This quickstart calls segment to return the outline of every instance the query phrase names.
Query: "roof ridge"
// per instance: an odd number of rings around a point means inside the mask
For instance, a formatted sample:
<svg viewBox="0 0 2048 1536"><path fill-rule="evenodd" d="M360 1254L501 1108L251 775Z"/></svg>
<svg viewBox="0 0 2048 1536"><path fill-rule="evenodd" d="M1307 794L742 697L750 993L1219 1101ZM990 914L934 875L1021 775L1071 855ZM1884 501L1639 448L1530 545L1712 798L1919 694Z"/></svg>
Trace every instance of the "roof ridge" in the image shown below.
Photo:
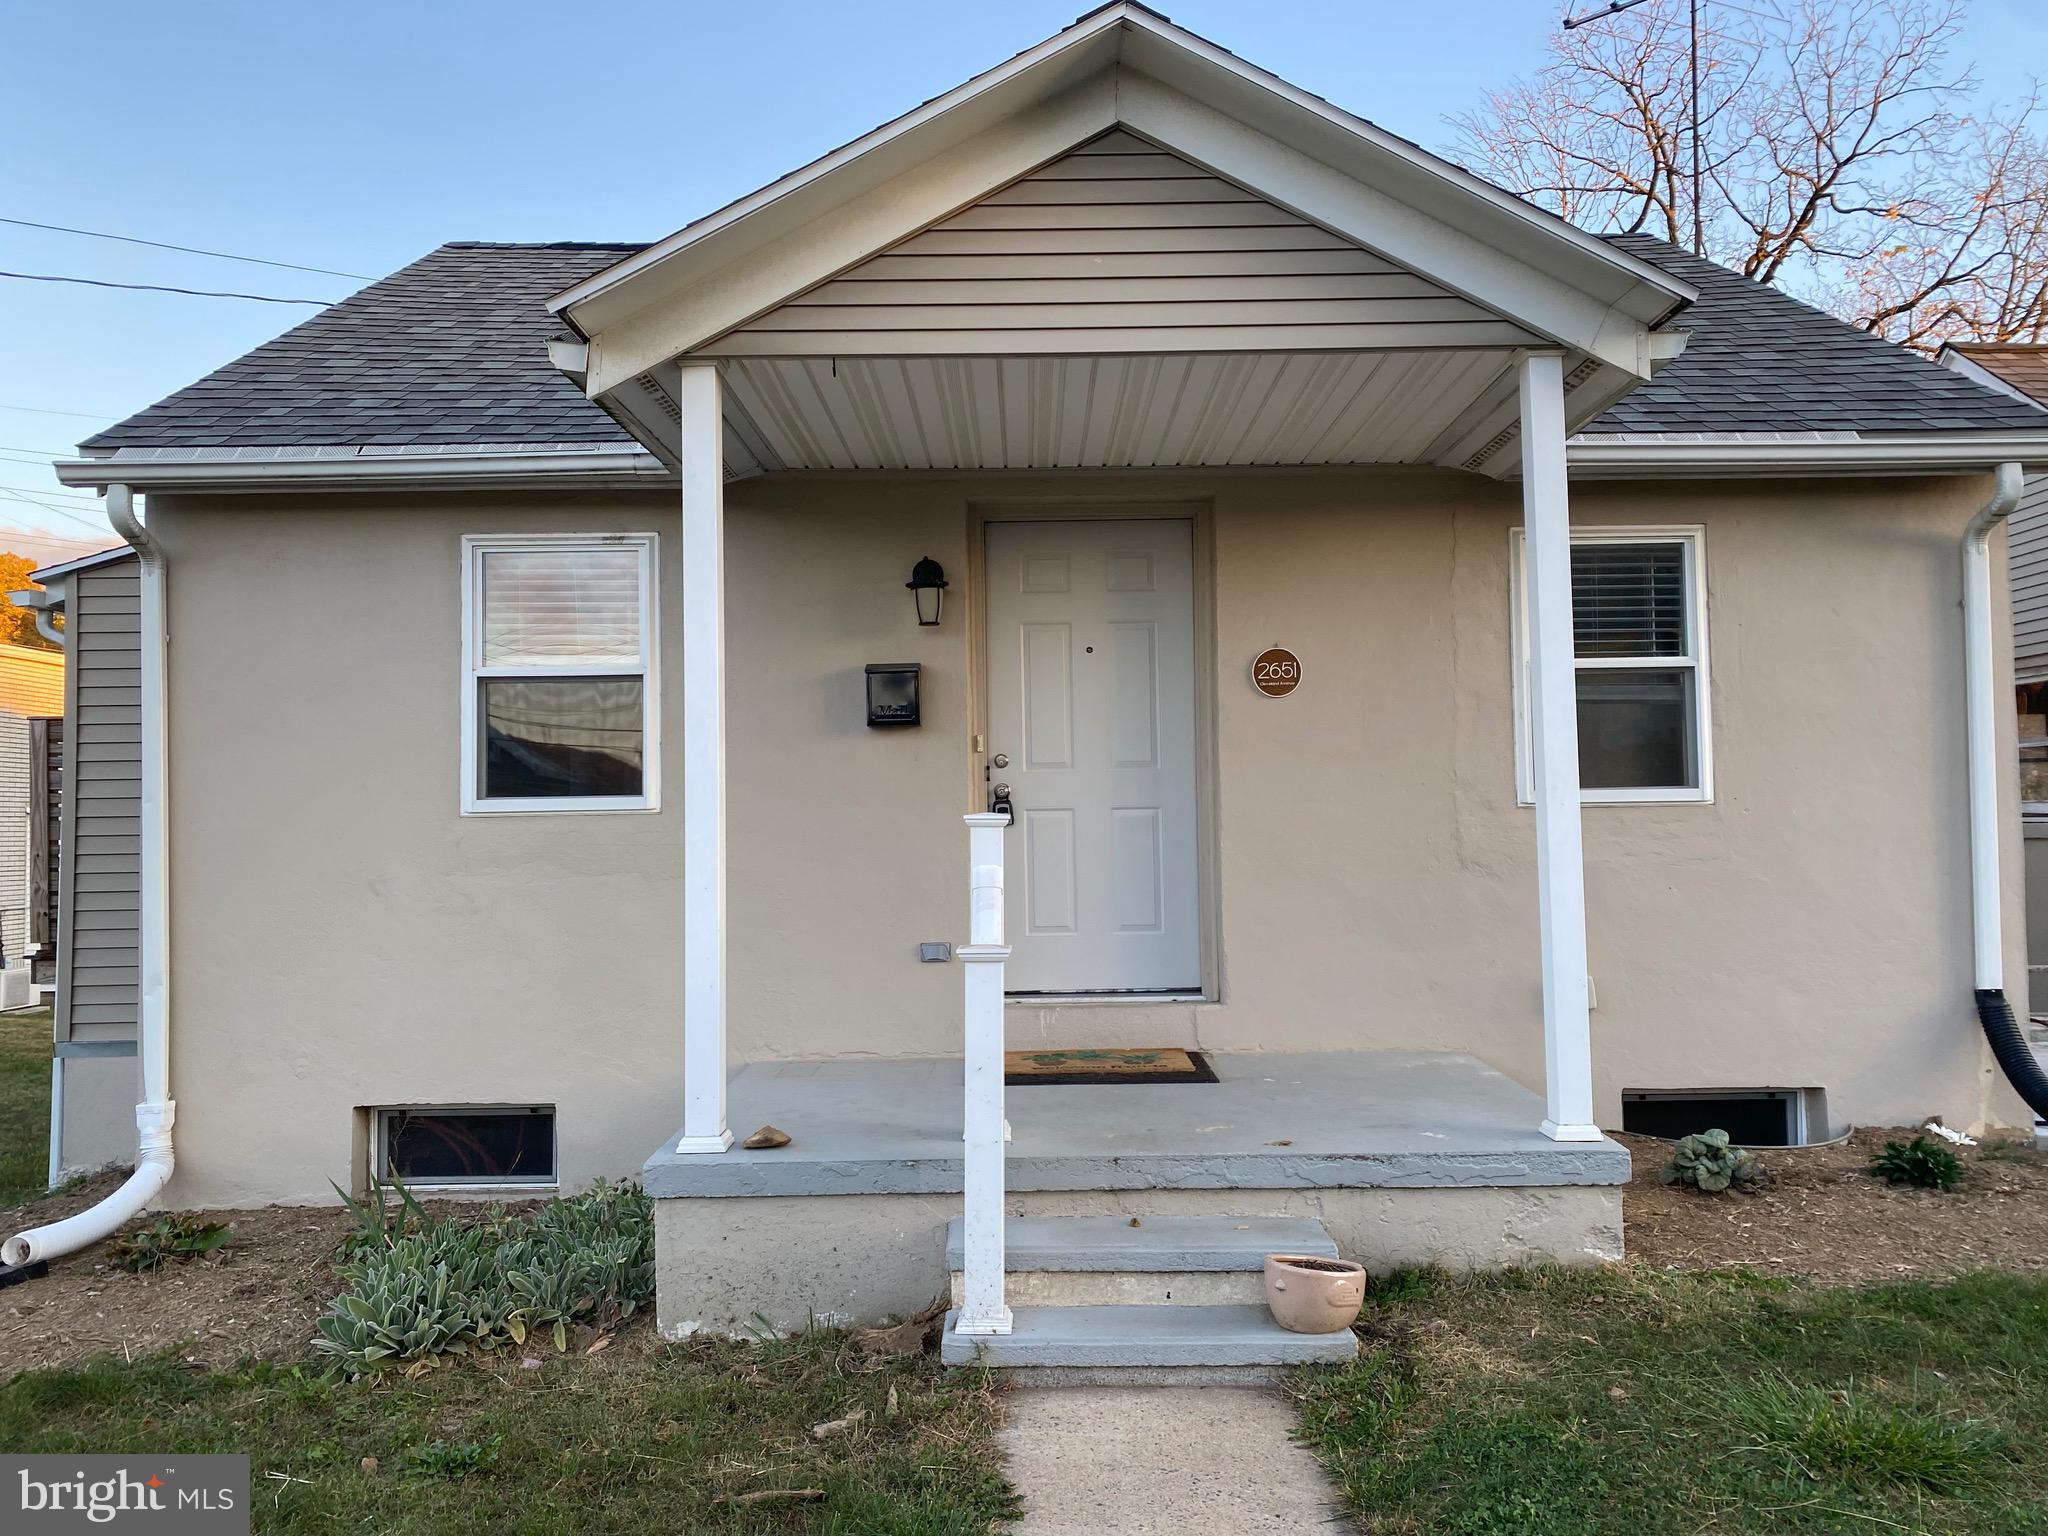
<svg viewBox="0 0 2048 1536"><path fill-rule="evenodd" d="M522 241L452 240L443 242L437 249L579 250L583 249L602 250L625 249L634 250L645 249L652 241L600 241L578 240Z"/></svg>

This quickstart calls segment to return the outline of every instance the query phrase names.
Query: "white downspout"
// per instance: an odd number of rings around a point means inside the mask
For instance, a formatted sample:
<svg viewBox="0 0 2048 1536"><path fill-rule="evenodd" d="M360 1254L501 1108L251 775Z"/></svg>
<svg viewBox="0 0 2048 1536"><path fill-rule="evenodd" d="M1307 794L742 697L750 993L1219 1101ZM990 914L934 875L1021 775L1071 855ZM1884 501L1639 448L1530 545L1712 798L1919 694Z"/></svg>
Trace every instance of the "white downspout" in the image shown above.
<svg viewBox="0 0 2048 1536"><path fill-rule="evenodd" d="M1999 751L1990 534L2016 507L2024 483L2020 464L1999 465L1993 495L1968 525L1963 542L1966 717L1975 987L1979 992L2004 988L2004 968L1998 802L2000 781L2005 767Z"/></svg>
<svg viewBox="0 0 2048 1536"><path fill-rule="evenodd" d="M18 1234L0 1244L0 1263L18 1266L76 1251L109 1235L144 1208L167 1184L174 1166L172 1131L176 1109L169 1093L168 877L166 807L166 680L167 640L164 561L160 550L134 514L128 485L107 486L108 516L116 532L135 549L139 558L141 749L140 780L140 1000L138 1038L142 1101L137 1105L138 1153L135 1170L123 1184L95 1206L72 1217Z"/></svg>

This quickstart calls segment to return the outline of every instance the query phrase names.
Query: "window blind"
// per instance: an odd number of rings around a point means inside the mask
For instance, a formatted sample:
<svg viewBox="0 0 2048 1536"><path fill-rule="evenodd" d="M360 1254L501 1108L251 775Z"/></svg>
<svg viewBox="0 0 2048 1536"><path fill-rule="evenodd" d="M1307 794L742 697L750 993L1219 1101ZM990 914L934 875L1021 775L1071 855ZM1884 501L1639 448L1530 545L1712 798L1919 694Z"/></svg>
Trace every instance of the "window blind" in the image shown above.
<svg viewBox="0 0 2048 1536"><path fill-rule="evenodd" d="M636 667L640 660L640 555L635 548L612 549L510 550L486 552L482 558L482 664L486 667L555 667L617 664Z"/></svg>
<svg viewBox="0 0 2048 1536"><path fill-rule="evenodd" d="M1577 544L1571 551L1575 653L1579 658L1661 656L1682 656L1687 653L1685 561L1683 547L1675 542L1635 544Z"/></svg>

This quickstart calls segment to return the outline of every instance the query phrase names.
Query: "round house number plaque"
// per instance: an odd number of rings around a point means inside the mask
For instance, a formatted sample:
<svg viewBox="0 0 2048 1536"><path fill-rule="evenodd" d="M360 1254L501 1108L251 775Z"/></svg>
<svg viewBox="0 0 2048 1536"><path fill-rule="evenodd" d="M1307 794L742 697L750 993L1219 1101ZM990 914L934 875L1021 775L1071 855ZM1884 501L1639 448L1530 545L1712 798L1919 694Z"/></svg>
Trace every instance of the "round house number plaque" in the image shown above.
<svg viewBox="0 0 2048 1536"><path fill-rule="evenodd" d="M1297 689L1302 677L1301 663L1295 653L1286 648L1274 647L1261 652L1252 662L1251 677L1256 690L1269 697L1284 697Z"/></svg>

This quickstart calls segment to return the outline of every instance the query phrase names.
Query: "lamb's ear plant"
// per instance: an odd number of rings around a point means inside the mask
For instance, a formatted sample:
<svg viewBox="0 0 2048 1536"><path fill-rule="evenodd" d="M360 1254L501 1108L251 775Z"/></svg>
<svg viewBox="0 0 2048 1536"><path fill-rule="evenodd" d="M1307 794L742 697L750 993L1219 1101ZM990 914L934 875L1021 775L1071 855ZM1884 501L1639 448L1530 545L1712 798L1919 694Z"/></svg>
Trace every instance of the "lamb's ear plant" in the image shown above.
<svg viewBox="0 0 2048 1536"><path fill-rule="evenodd" d="M545 1331L565 1351L572 1323L610 1330L654 1296L653 1201L635 1186L600 1183L581 1195L551 1200L528 1213L514 1213L497 1206L456 1216L430 1214L402 1189L395 1211L379 1195L348 1201L356 1228L344 1243L337 1264L348 1286L319 1321L315 1347L352 1376L396 1367L414 1375L443 1363L444 1357L526 1343L531 1331Z"/></svg>
<svg viewBox="0 0 2048 1536"><path fill-rule="evenodd" d="M1664 1183L1688 1185L1706 1193L1722 1193L1734 1186L1749 1186L1763 1178L1762 1164L1750 1151L1734 1145L1725 1129L1712 1129L1703 1133L1685 1136L1675 1144L1672 1160L1660 1175Z"/></svg>
<svg viewBox="0 0 2048 1536"><path fill-rule="evenodd" d="M1894 1185L1901 1184L1944 1192L1952 1190L1963 1180L1964 1168L1955 1155L1925 1135L1915 1137L1910 1144L1891 1140L1870 1164L1870 1171Z"/></svg>

